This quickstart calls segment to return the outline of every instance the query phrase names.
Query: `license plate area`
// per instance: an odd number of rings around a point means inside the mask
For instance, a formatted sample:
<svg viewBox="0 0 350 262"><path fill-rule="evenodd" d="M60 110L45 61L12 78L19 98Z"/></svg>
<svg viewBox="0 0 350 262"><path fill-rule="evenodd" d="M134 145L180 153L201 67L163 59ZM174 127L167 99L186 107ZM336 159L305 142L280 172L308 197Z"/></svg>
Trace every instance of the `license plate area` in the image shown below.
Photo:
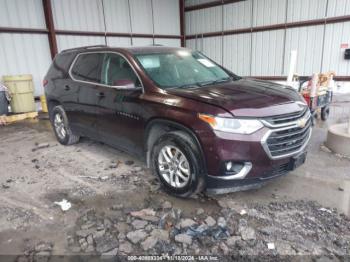
<svg viewBox="0 0 350 262"><path fill-rule="evenodd" d="M290 170L294 170L300 166L305 163L306 159L306 154L307 156L306 152L305 152L301 154L292 158L290 161L290 166L289 164Z"/></svg>

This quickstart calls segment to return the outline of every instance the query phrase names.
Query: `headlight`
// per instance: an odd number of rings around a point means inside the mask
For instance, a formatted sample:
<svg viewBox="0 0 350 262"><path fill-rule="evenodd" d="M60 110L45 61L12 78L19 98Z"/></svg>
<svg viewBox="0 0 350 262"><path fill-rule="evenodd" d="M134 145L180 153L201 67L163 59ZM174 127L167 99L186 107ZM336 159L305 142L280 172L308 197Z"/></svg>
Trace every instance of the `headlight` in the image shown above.
<svg viewBox="0 0 350 262"><path fill-rule="evenodd" d="M228 118L216 117L208 115L202 114L198 114L199 118L207 123L215 130L225 132L241 134L251 134L257 131L263 127L264 126L259 120L251 119L246 119Z"/></svg>

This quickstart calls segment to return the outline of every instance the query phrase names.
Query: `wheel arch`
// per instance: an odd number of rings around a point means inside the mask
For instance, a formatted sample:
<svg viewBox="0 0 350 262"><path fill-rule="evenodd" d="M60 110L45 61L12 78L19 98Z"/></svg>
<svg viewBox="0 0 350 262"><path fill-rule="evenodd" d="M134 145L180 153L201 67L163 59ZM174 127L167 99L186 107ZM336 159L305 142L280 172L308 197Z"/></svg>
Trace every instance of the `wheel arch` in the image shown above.
<svg viewBox="0 0 350 262"><path fill-rule="evenodd" d="M160 136L168 132L173 131L181 131L188 136L189 139L191 139L197 148L200 154L201 162L203 166L202 167L203 171L206 172L206 160L204 156L204 153L202 148L201 143L198 137L192 129L176 121L162 118L156 118L149 121L146 126L145 131L144 142L144 146L146 153L146 160L148 168L150 165L151 150L154 144Z"/></svg>
<svg viewBox="0 0 350 262"><path fill-rule="evenodd" d="M55 99L48 99L47 103L48 107L48 109L50 120L51 118L52 110L55 106L60 105L62 104L57 100Z"/></svg>

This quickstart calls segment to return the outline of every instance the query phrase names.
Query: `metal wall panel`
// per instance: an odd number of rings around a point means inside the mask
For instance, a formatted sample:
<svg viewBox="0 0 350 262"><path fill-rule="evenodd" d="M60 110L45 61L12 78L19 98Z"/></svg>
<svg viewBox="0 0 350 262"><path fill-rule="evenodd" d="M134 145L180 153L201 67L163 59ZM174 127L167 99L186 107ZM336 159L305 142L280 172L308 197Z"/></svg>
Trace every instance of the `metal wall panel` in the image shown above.
<svg viewBox="0 0 350 262"><path fill-rule="evenodd" d="M289 0L288 3L287 22L292 22L310 20L315 19L324 18L326 13L327 0Z"/></svg>
<svg viewBox="0 0 350 262"><path fill-rule="evenodd" d="M61 51L66 49L84 46L95 45L104 45L105 43L105 37L95 36L82 36L62 35L58 35L56 36L57 40L58 50Z"/></svg>
<svg viewBox="0 0 350 262"><path fill-rule="evenodd" d="M55 28L63 30L75 30L96 31L105 32L102 6L102 2L99 0L52 0L52 9L54 20Z"/></svg>
<svg viewBox="0 0 350 262"><path fill-rule="evenodd" d="M46 35L16 34L0 33L0 67L1 77L5 75L32 74L35 90L35 95L39 95L43 94L42 85L42 80L48 69L51 63L51 59L48 41Z"/></svg>
<svg viewBox="0 0 350 262"><path fill-rule="evenodd" d="M256 76L260 76L267 75L269 76L282 75L283 53L283 46L284 30L277 30L273 31L269 31L254 33L252 35L252 56L251 75Z"/></svg>
<svg viewBox="0 0 350 262"><path fill-rule="evenodd" d="M153 0L153 4L154 26L154 30L155 34L163 34L180 35L180 30L179 1L169 0Z"/></svg>
<svg viewBox="0 0 350 262"><path fill-rule="evenodd" d="M148 46L153 45L153 39L151 38L133 38L132 41L132 45L135 46Z"/></svg>
<svg viewBox="0 0 350 262"><path fill-rule="evenodd" d="M130 2L131 23L132 27L132 32L137 33L141 33L152 34L153 32L153 17L152 4L152 0L129 0Z"/></svg>
<svg viewBox="0 0 350 262"><path fill-rule="evenodd" d="M350 0L328 0L328 6L327 15L328 17L339 16L350 15Z"/></svg>
<svg viewBox="0 0 350 262"><path fill-rule="evenodd" d="M108 32L127 33L131 32L129 12L129 7L128 0L117 0L119 1L111 0L103 0L104 12L105 13L106 29L107 33Z"/></svg>
<svg viewBox="0 0 350 262"><path fill-rule="evenodd" d="M208 8L204 9L187 12L185 14L186 34L199 34L207 32L222 31L222 9L221 5L216 7Z"/></svg>
<svg viewBox="0 0 350 262"><path fill-rule="evenodd" d="M241 75L272 76L287 75L289 67L290 51L294 49L298 49L297 73L301 75L310 75L315 72L331 70L335 70L338 75L350 75L350 62L343 59L344 49L340 49L340 44L350 44L350 22L326 25L326 31L324 25L293 28L285 30L276 30L238 35L232 35L224 36L222 51L219 44L221 37L201 39L201 33L220 31L223 20L223 30L232 30L242 28L254 27L267 25L301 21L346 15L350 15L350 0L248 0L246 1L224 5L224 18L221 17L220 7L208 8L201 10L186 12L186 34L198 34L198 39L186 40L187 47L200 50L220 62L220 56L223 50L223 63L226 67ZM195 4L196 0L186 1L186 5ZM253 10L253 19L250 15Z"/></svg>
<svg viewBox="0 0 350 262"><path fill-rule="evenodd" d="M217 0L185 0L185 6L190 6L202 4L215 1Z"/></svg>
<svg viewBox="0 0 350 262"><path fill-rule="evenodd" d="M337 75L350 76L350 60L344 60L344 51L346 50L341 48L341 44L350 44L350 22L346 22L344 23L334 24L330 24L326 26L325 37L325 43L323 63L322 67L322 71L327 71L331 70L336 72Z"/></svg>
<svg viewBox="0 0 350 262"><path fill-rule="evenodd" d="M223 65L230 70L235 73L242 76L247 76L251 75L250 71L251 51L251 34L240 34L238 35L232 35L224 37L224 52Z"/></svg>
<svg viewBox="0 0 350 262"><path fill-rule="evenodd" d="M46 28L44 14L42 4L42 0L0 0L0 27L14 27L37 28Z"/></svg>
<svg viewBox="0 0 350 262"><path fill-rule="evenodd" d="M155 38L155 44L158 44L171 47L181 47L181 43L180 39L163 39Z"/></svg>
<svg viewBox="0 0 350 262"><path fill-rule="evenodd" d="M321 68L322 52L322 46L324 25L319 26L315 26L303 27L299 28L287 29L286 34L285 61L284 70L283 75L287 75L289 70L290 56L291 50L298 50L297 59L296 72L300 75L310 75L315 72L320 72Z"/></svg>
<svg viewBox="0 0 350 262"><path fill-rule="evenodd" d="M186 47L193 50L197 50L196 43L197 40L195 39L189 39L191 40L186 40Z"/></svg>
<svg viewBox="0 0 350 262"><path fill-rule="evenodd" d="M107 45L113 47L127 47L131 46L131 38L127 37L107 37Z"/></svg>
<svg viewBox="0 0 350 262"><path fill-rule="evenodd" d="M286 10L287 0L253 0L253 26L260 26L267 25L284 23L286 19ZM295 0L290 0L293 1Z"/></svg>
<svg viewBox="0 0 350 262"><path fill-rule="evenodd" d="M206 38L203 38L202 41L202 45L200 50L207 56L219 64L222 64L222 45L223 45L222 41L222 37L210 37Z"/></svg>
<svg viewBox="0 0 350 262"><path fill-rule="evenodd" d="M224 8L224 30L228 30L251 27L252 23L252 0L246 0L248 1L243 1L235 3L225 5Z"/></svg>

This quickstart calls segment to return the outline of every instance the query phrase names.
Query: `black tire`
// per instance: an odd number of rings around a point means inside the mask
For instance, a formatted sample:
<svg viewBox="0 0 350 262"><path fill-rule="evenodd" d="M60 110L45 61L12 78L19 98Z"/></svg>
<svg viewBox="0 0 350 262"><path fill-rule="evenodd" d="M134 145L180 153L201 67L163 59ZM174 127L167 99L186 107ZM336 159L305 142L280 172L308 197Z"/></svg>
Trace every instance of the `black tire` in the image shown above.
<svg viewBox="0 0 350 262"><path fill-rule="evenodd" d="M69 126L69 122L65 112L62 106L58 105L54 107L50 113L50 115L51 123L57 139L62 145L70 145L78 143L80 138L79 136L73 133ZM63 137L59 135L57 130L55 127L55 119L56 115L59 115L63 120L64 127L65 131L65 136Z"/></svg>
<svg viewBox="0 0 350 262"><path fill-rule="evenodd" d="M324 122L325 121L329 118L330 111L329 106L326 106L322 108L321 111L321 118Z"/></svg>
<svg viewBox="0 0 350 262"><path fill-rule="evenodd" d="M204 190L205 186L205 181L203 171L203 165L198 148L192 140L186 133L179 131L175 131L164 134L160 137L153 146L151 156L151 167L153 172L157 175L160 180L165 191L177 197L186 198L194 194L200 193ZM177 188L170 185L162 176L159 171L158 158L161 149L166 145L170 146L174 146L181 150L187 159L189 164L190 174L189 180L186 185L182 188Z"/></svg>

